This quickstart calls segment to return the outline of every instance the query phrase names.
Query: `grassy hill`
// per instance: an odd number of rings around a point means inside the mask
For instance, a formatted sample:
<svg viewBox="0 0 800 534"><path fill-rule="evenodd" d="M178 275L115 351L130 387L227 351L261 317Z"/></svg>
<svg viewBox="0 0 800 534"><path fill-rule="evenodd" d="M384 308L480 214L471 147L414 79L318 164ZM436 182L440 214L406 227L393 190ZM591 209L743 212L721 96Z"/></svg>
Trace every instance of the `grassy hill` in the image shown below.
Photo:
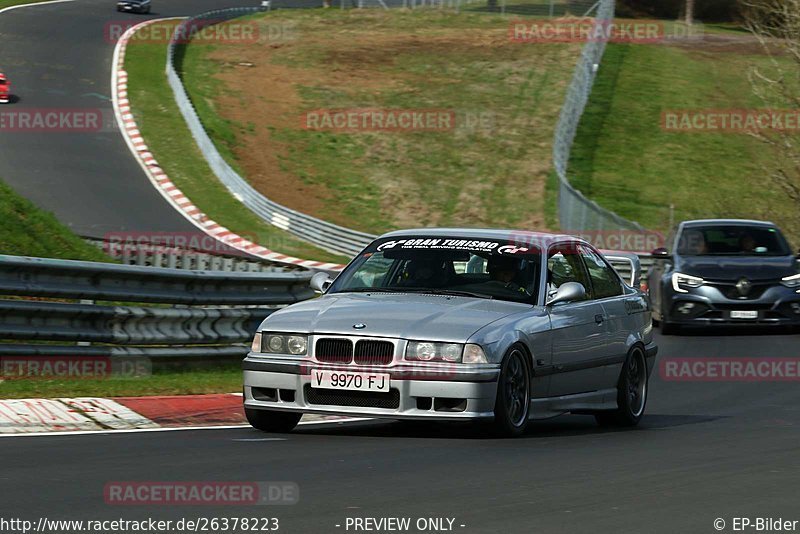
<svg viewBox="0 0 800 534"><path fill-rule="evenodd" d="M51 214L39 209L26 199L20 196L4 183L0 181L0 254L98 261L113 261L97 248L85 242L66 228Z"/></svg>
<svg viewBox="0 0 800 534"><path fill-rule="evenodd" d="M733 217L773 219L777 223L785 222L787 232L798 240L800 229L791 227L790 217L781 216L796 212L797 207L765 179L776 153L753 137L743 133L671 132L661 128L662 112L670 110L746 109L767 107L753 95L748 75L751 66L769 67L768 59L746 33L735 35L710 35L702 42L673 45L609 44L586 113L581 122L570 162L570 180L576 187L601 205L653 229L666 230L669 224L669 205L675 205L674 221L698 217Z"/></svg>
<svg viewBox="0 0 800 534"><path fill-rule="evenodd" d="M202 119L226 159L265 195L290 207L351 227L376 233L400 227L429 225L500 226L539 228L544 227L545 185L551 166L551 139L559 110L581 46L577 45L514 43L508 37L509 18L495 15L421 9L410 12L395 10L282 10L250 19L263 29L259 43L223 44L192 43L186 47L182 67L185 83ZM317 110L354 110L437 110L452 114L454 128L438 131L310 130L302 124L307 113Z"/></svg>

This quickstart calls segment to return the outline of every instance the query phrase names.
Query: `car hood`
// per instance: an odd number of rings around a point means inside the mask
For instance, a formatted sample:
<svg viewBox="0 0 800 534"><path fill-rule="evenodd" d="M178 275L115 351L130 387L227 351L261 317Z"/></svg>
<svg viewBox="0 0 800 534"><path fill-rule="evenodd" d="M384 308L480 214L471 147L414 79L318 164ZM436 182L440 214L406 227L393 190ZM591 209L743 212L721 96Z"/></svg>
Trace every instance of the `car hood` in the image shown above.
<svg viewBox="0 0 800 534"><path fill-rule="evenodd" d="M490 323L509 315L531 309L531 305L495 300L435 295L372 293L337 293L292 305L270 315L261 325L261 330L304 333L356 335L456 342L466 342L473 333ZM367 325L360 330L353 327L357 324Z"/></svg>
<svg viewBox="0 0 800 534"><path fill-rule="evenodd" d="M677 271L711 280L730 281L735 281L743 277L752 280L766 280L774 281L797 273L796 260L794 256L761 256L757 257L753 256L746 257L738 256L696 256L694 257L683 257L676 267Z"/></svg>

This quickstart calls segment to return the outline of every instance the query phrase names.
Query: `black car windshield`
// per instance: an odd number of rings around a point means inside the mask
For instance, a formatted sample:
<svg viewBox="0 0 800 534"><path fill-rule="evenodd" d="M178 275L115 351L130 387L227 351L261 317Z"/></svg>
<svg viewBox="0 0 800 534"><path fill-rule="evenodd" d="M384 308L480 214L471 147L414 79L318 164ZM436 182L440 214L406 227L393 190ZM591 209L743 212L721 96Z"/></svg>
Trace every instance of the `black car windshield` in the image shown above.
<svg viewBox="0 0 800 534"><path fill-rule="evenodd" d="M372 243L333 283L329 292L382 292L427 293L504 300L534 304L537 297L541 254L537 247L494 239L421 237L386 239Z"/></svg>
<svg viewBox="0 0 800 534"><path fill-rule="evenodd" d="M698 256L715 255L776 256L785 256L791 254L789 247L779 230L773 227L763 226L729 225L710 225L708 226L690 226L684 229L678 241L677 252L681 255L694 255Z"/></svg>

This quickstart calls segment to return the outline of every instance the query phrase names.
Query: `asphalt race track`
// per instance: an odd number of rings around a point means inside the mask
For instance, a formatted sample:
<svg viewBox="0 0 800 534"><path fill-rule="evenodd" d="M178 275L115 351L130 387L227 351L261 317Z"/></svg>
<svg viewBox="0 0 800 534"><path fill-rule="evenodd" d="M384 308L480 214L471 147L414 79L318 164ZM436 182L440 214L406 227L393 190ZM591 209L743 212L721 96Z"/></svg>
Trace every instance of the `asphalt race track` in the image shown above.
<svg viewBox="0 0 800 534"><path fill-rule="evenodd" d="M98 238L115 231L148 232L158 231L179 232L196 232L195 227L167 203L151 184L125 144L114 120L110 89L113 41L108 34L109 23L195 14L219 8L260 5L252 0L158 0L153 3L153 14L147 15L117 13L114 0L78 0L15 9L0 14L0 40L3 44L1 68L9 78L18 101L0 110L4 112L38 109L101 109L108 126L102 132L24 132L0 131L0 177L16 190L39 206L53 213L79 235Z"/></svg>
<svg viewBox="0 0 800 534"><path fill-rule="evenodd" d="M796 489L800 475L800 393L797 383L761 382L665 382L654 373L646 417L636 430L603 430L587 416L564 416L535 424L525 437L511 440L490 439L467 426L411 426L394 422L371 422L307 426L289 435L270 435L247 429L51 437L0 438L2 514L6 517L83 519L266 516L279 518L281 533L344 532L346 517L451 517L458 532L637 532L715 532L713 521L722 517L730 527L733 517L800 519ZM110 506L104 502L103 489L109 481L294 481L300 488L300 504L289 506L218 507L180 506ZM659 337L662 357L798 357L798 336L753 334L717 336L693 335Z"/></svg>

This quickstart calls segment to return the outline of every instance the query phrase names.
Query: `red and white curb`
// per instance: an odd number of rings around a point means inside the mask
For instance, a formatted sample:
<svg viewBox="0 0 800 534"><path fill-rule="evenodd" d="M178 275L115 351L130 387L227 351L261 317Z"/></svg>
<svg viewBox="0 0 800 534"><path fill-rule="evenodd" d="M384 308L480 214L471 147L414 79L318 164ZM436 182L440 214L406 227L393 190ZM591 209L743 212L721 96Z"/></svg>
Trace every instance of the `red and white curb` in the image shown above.
<svg viewBox="0 0 800 534"><path fill-rule="evenodd" d="M129 28L116 43L113 60L111 88L113 106L118 124L127 144L151 182L168 202L198 228L208 235L233 248L254 256L271 261L321 270L342 270L344 265L300 259L275 252L236 234L212 220L189 200L177 186L171 181L150 152L137 126L131 108L127 90L128 75L124 68L125 52L131 36L140 29L153 23L180 19L175 17L161 19L149 20Z"/></svg>
<svg viewBox="0 0 800 534"><path fill-rule="evenodd" d="M123 405L109 399L97 398L62 398L60 399L25 399L0 401L0 433L18 434L23 433L116 430L143 428L156 428L160 426Z"/></svg>
<svg viewBox="0 0 800 534"><path fill-rule="evenodd" d="M22 399L0 400L0 437L28 435L61 435L106 432L122 432L167 430L245 428L249 427L244 416L241 394L212 394L202 395L101 398L91 397L44 399ZM349 422L366 420L340 416L318 415L307 414L301 420L300 425Z"/></svg>

